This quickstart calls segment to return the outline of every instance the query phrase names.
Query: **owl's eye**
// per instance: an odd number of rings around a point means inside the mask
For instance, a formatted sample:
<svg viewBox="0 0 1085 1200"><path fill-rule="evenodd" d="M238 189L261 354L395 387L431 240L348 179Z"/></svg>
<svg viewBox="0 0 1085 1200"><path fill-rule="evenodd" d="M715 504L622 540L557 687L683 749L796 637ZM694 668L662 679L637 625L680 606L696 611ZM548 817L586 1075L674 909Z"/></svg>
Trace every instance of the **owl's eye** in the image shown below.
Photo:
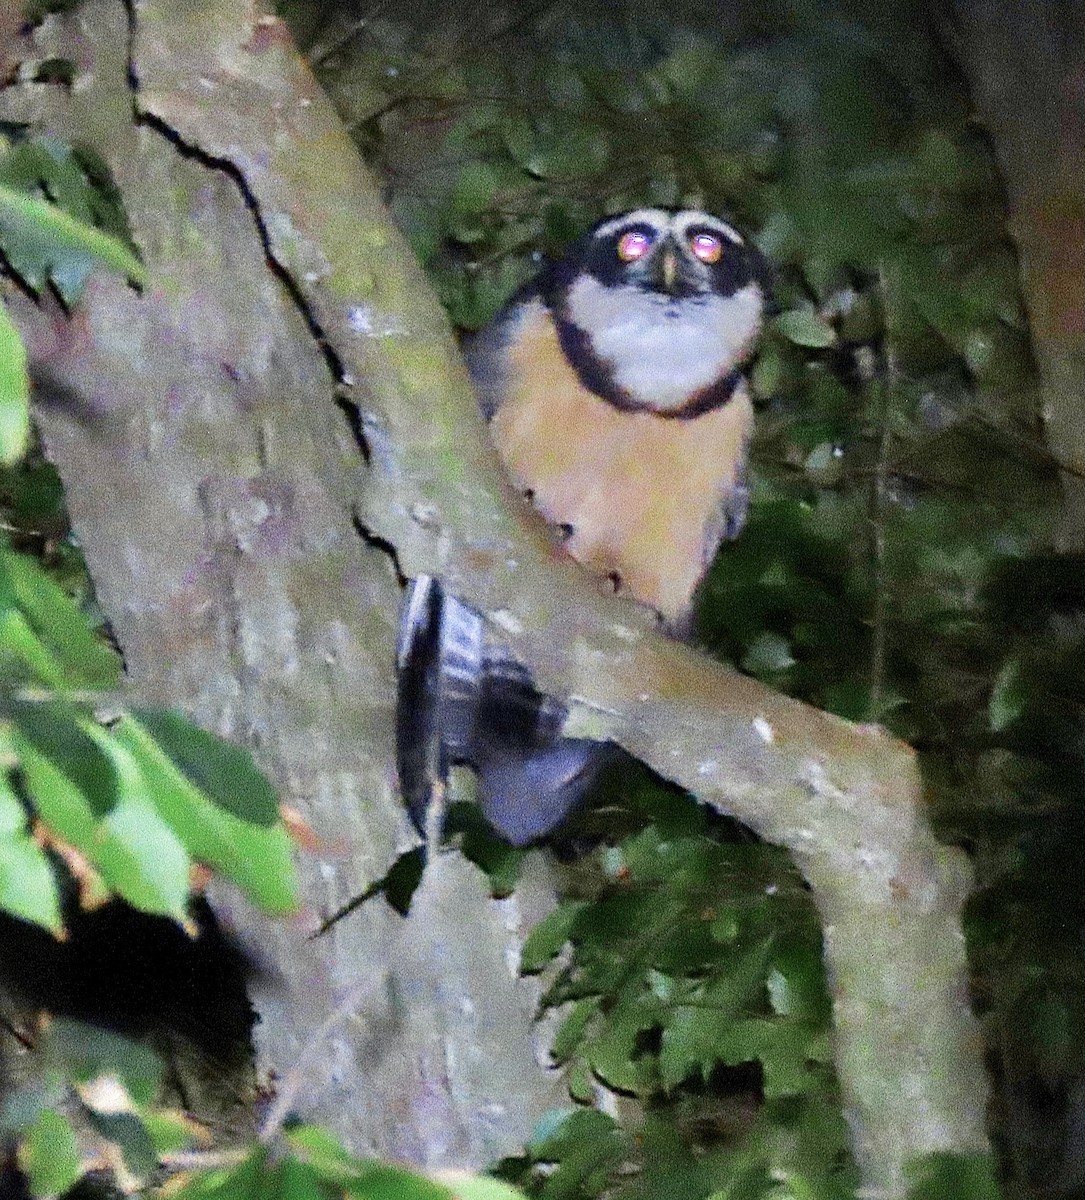
<svg viewBox="0 0 1085 1200"><path fill-rule="evenodd" d="M620 260L627 263L636 261L644 257L651 249L652 239L648 234L638 231L630 231L622 235L617 244L617 254Z"/></svg>
<svg viewBox="0 0 1085 1200"><path fill-rule="evenodd" d="M709 233L699 233L690 238L690 249L695 257L702 262L708 264L713 264L719 261L723 252L723 244L721 238Z"/></svg>

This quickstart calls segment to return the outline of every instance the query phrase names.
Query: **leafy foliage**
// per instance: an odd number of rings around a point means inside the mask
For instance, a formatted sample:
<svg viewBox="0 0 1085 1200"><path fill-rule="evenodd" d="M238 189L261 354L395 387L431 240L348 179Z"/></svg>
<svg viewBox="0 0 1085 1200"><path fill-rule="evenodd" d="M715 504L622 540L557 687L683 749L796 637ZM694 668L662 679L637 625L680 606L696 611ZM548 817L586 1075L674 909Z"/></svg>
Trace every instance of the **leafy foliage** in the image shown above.
<svg viewBox="0 0 1085 1200"><path fill-rule="evenodd" d="M90 274L98 262L124 272L134 280L143 280L143 269L131 249L126 220L104 164L89 150L78 156L71 147L48 137L31 137L13 141L0 136L0 250L11 272L33 293L50 283L67 305L77 301ZM24 350L6 309L0 311L0 463L9 465L19 460L27 449L30 429L28 403L29 384Z"/></svg>
<svg viewBox="0 0 1085 1200"><path fill-rule="evenodd" d="M475 7L370 4L288 4L367 153L386 177L390 202L460 329L478 329L520 282L601 214L644 203L701 205L733 218L776 263L779 308L752 374L761 409L750 522L741 542L723 552L702 593L697 633L704 646L771 683L847 717L884 722L922 748L944 830L975 848L982 885L969 925L981 1003L1003 1083L1001 1131L1019 1175L1035 1174L1059 1153L1059 1107L1085 1072L1079 852L1082 836L1081 563L1034 555L1056 500L1055 470L1038 441L1036 387L997 177L960 85L912 6L758 3L705 21L703 5ZM581 1106L557 1117L505 1171L541 1196L846 1196L852 1180L826 1047L828 1007L818 932L802 887L781 855L707 819L673 791L638 777L617 781L583 828L607 827L607 844L574 876L571 899L531 940L528 963L552 972L546 1003L562 1015L554 1046L578 1101L596 1100L615 1116ZM74 548L43 526L58 510L48 470L33 462L8 473L14 546L33 542L63 588L8 550L3 559L4 788L0 790L0 900L23 917L57 928L56 867L65 862L89 901L111 889L181 920L189 860L209 861L244 880L243 860L257 860L250 888L273 907L286 891L259 889L280 865L267 795L239 757L199 771L209 743L164 714L101 714L85 693L112 689L117 663L84 628L69 595L94 619ZM0 244L23 283L75 303L95 253L135 277L114 197L90 157L32 138L7 147L0 168ZM243 1165L191 1183L192 1192L445 1196L445 1187L349 1159L317 1135L295 1130L275 1160L256 1150ZM167 1143L136 1074L118 1111L74 1094L135 1179ZM40 1189L61 1189L81 1170L73 1111L42 1102L19 1127ZM0 326L0 456L11 463L26 445L25 370L8 326ZM916 1165L915 1196L991 1195L989 1163L941 1157ZM466 839L507 890L518 865L464 819ZM459 1195L484 1195L487 1181L456 1186ZM113 1044L102 1061L124 1062L128 1052Z"/></svg>
<svg viewBox="0 0 1085 1200"><path fill-rule="evenodd" d="M61 912L49 854L65 861L79 882L85 904L98 903L112 891L144 911L184 921L194 860L225 870L260 903L278 912L294 906L294 879L288 839L277 819L277 797L246 756L171 714L145 712L100 716L84 693L110 694L120 683L121 663L115 651L87 624L75 603L30 557L0 545L0 673L5 774L0 781L0 864L0 897L12 913L60 932ZM126 220L104 166L89 151L78 152L50 138L30 137L7 145L0 160L0 245L10 269L34 292L51 283L65 302L75 303L97 261L141 280L145 272L130 249ZM0 383L5 384L3 428L15 431L0 447L9 459L23 454L28 430L28 384L23 347L4 309L0 312ZM14 487L36 479L33 471L11 477Z"/></svg>
<svg viewBox="0 0 1085 1200"><path fill-rule="evenodd" d="M76 1022L59 1020L50 1025L37 1046L43 1068L34 1088L23 1088L6 1099L4 1126L22 1134L21 1160L34 1194L61 1194L76 1184L89 1167L76 1128L87 1124L113 1148L118 1181L129 1190L153 1172L159 1151L188 1142L191 1133L180 1113L152 1112L163 1074L163 1065L150 1050L109 1032Z"/></svg>
<svg viewBox="0 0 1085 1200"><path fill-rule="evenodd" d="M461 1175L448 1184L429 1179L399 1167L352 1157L327 1132L312 1126L298 1126L284 1133L281 1151L271 1156L263 1146L255 1149L235 1168L202 1174L173 1192L187 1200L231 1200L235 1197L266 1198L282 1197L286 1200L319 1200L342 1196L365 1200L524 1200L521 1192L497 1180Z"/></svg>
<svg viewBox="0 0 1085 1200"><path fill-rule="evenodd" d="M135 254L121 201L104 163L88 147L76 148L47 136L30 136L0 145L0 244L11 270L35 293L50 282L67 305L77 303L95 264L104 264L140 283L146 276Z"/></svg>
<svg viewBox="0 0 1085 1200"><path fill-rule="evenodd" d="M761 2L724 11L681 1L674 5L578 3L504 8L283 3L320 73L385 182L390 204L459 328L482 326L517 286L601 215L644 204L699 205L736 221L775 263L778 307L751 375L760 406L750 518L740 541L723 549L701 592L696 636L707 649L780 688L850 719L881 721L921 749L940 827L975 850L980 886L968 928L980 999L1003 1085L1001 1129L1020 1187L1057 1181L1064 1129L1057 1115L1085 1074L1079 853L1082 837L1081 564L1044 553L1045 531L1058 506L1058 468L1041 444L1037 385L997 171L962 84L917 5ZM782 855L670 825L677 801L669 790L626 780L580 826L606 836L597 879L534 936L535 965L568 941L549 999L565 1013L555 1049L582 1101L606 1083L639 1099L642 1118L575 1113L563 1135L530 1148L532 1187L544 1196L600 1195L634 1163L645 1173L664 1160L667 1137L691 1147L678 1115L713 1109L703 1089L736 1061L759 1063L755 1118L717 1138L723 1196L806 1195L798 1179L839 1187L838 1132L801 1138L803 1111L832 1124L833 1082L816 1049L818 1022L775 1009L794 977L775 964L783 939L807 965L817 960L818 937ZM715 855L728 883L713 900L737 922L730 938L700 917L675 880L699 881ZM983 1169L941 1162L917 1177L917 1194L989 1195ZM626 1180L620 1195L710 1194L686 1178L656 1189ZM680 1002L701 997L711 978L733 1006L718 1011ZM654 876L642 851L666 846L670 877ZM813 1014L820 980L806 967L800 995ZM812 1157L782 1183L800 1143Z"/></svg>
<svg viewBox="0 0 1085 1200"><path fill-rule="evenodd" d="M290 841L278 818L278 798L244 752L204 733L174 714L118 706L121 661L97 622L82 561L67 538L59 482L38 456L16 466L29 441L28 382L24 349L5 308L0 304L0 456L7 465L5 506L14 545L0 542L0 910L63 937L66 933L66 894L76 888L82 909L93 909L115 895L145 913L166 916L190 930L189 903L197 863L224 871L260 905L274 912L291 911L297 900ZM193 1142L194 1130L183 1116L157 1106L164 1066L148 1048L107 1031L66 1020L54 1020L34 1043L35 1076L7 1092L0 1123L5 1136L18 1139L20 1163L35 1194L61 1195L102 1162L87 1145L103 1146L117 1185L129 1192L151 1179L162 1155ZM94 265L104 263L139 281L144 272L129 248L122 210L101 164L49 139L29 139L5 147L0 160L0 243L9 271L33 293L50 284L64 303L75 304ZM19 983L32 995L33 979ZM62 538L69 552L56 552Z"/></svg>
<svg viewBox="0 0 1085 1200"><path fill-rule="evenodd" d="M631 1141L609 1123L570 1124L561 1137L576 1143L574 1175L587 1146L605 1159L618 1142L627 1174L636 1163L637 1183L617 1191L603 1172L594 1188L579 1178L574 1187L563 1154L540 1194L550 1196L679 1194L693 1198L740 1186L759 1196L751 1180L791 1179L798 1195L848 1197L856 1184L848 1163L845 1126L837 1110L829 1052L830 1014L817 923L801 879L782 867L774 849L751 840L723 843L708 836L705 814L687 799L674 797L665 823L652 823L599 853L605 882L592 900L567 900L534 930L524 949L524 969L541 970L569 941L576 949L558 965L542 1003L563 1013L551 1051L567 1069L574 1098L590 1102L598 1080L617 1093L636 1096L650 1116ZM549 1162L565 1142L550 1136L531 1151L536 1162ZM737 1139L747 1148L735 1154Z"/></svg>
<svg viewBox="0 0 1085 1200"><path fill-rule="evenodd" d="M105 703L120 680L120 662L115 652L91 632L74 602L30 558L0 546L0 680L4 687L0 717L4 771L0 779L0 900L8 911L59 933L62 923L55 863L64 862L79 884L84 905L100 904L112 891L145 911L185 922L192 864L196 860L229 873L255 900L278 912L293 908L295 889L289 838L275 821L276 798L243 751L226 746L170 714L138 712L98 716L86 696L101 692Z"/></svg>
<svg viewBox="0 0 1085 1200"><path fill-rule="evenodd" d="M95 1027L69 1021L56 1021L49 1027L39 1049L46 1066L34 1091L24 1089L5 1103L4 1125L21 1133L20 1161L34 1195L58 1195L67 1192L93 1168L108 1162L116 1183L127 1195L153 1182L163 1162L172 1172L171 1194L192 1198L291 1197L302 1200L348 1196L364 1200L524 1200L521 1192L497 1180L464 1176L447 1185L395 1166L354 1158L328 1133L312 1126L296 1126L275 1137L229 1154L233 1165L221 1166L222 1154L210 1154L204 1167L200 1156L207 1144L207 1131L181 1112L155 1106L166 1066L149 1048Z"/></svg>

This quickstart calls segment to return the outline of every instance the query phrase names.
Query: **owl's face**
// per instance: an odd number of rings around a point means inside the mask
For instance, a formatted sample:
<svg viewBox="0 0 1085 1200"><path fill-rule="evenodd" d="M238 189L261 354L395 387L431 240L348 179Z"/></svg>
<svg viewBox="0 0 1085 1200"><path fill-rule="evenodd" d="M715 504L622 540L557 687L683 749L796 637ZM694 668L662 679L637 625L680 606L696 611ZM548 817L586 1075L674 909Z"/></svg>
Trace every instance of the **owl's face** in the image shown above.
<svg viewBox="0 0 1085 1200"><path fill-rule="evenodd" d="M563 348L589 388L622 408L674 415L703 410L718 390L722 402L728 381L750 355L762 327L765 308L767 267L760 255L729 224L698 210L669 211L649 208L604 220L572 247L555 272L548 300L557 320Z"/></svg>

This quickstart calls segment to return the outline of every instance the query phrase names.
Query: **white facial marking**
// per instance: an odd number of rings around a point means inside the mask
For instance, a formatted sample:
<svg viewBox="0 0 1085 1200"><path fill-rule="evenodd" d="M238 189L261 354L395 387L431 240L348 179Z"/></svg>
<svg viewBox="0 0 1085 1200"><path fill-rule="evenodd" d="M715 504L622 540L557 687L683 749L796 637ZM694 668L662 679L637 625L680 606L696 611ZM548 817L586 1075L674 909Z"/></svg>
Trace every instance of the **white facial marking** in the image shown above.
<svg viewBox="0 0 1085 1200"><path fill-rule="evenodd" d="M604 239L609 237L620 230L636 225L647 225L662 233L669 227L671 220L671 214L661 209L645 208L622 214L605 223L598 228L594 235L596 239Z"/></svg>
<svg viewBox="0 0 1085 1200"><path fill-rule="evenodd" d="M678 240L683 241L688 230L693 227L705 228L718 233L732 244L743 245L744 241L740 234L729 224L708 214L695 210L684 210L674 213L655 208L644 208L621 214L602 224L595 232L595 238L602 240L610 237L622 230L638 225L651 227L659 233L673 232Z"/></svg>
<svg viewBox="0 0 1085 1200"><path fill-rule="evenodd" d="M662 412L681 408L697 393L719 381L744 358L761 327L763 300L760 288L753 281L729 297L706 293L700 296L676 298L631 286L609 287L586 274L575 281L567 293L567 315L586 334L595 353L610 367L614 382L634 403Z"/></svg>
<svg viewBox="0 0 1085 1200"><path fill-rule="evenodd" d="M744 240L738 232L724 221L701 212L687 210L675 214L671 223L671 227L676 236L683 241L690 228L705 229L718 234L735 245L744 245Z"/></svg>

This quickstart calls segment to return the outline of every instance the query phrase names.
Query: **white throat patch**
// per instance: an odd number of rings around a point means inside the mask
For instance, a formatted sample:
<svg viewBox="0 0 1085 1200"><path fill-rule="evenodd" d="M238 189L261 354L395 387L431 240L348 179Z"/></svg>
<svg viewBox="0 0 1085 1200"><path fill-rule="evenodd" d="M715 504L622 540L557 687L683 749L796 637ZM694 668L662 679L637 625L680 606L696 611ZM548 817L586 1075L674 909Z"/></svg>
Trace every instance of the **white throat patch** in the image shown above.
<svg viewBox="0 0 1085 1200"><path fill-rule="evenodd" d="M610 369L614 384L639 406L665 412L682 408L695 395L719 381L745 358L761 328L764 296L754 281L728 297L709 292L697 296L677 298L627 285L610 288L588 274L574 281L566 296L566 317L584 332L594 353Z"/></svg>

